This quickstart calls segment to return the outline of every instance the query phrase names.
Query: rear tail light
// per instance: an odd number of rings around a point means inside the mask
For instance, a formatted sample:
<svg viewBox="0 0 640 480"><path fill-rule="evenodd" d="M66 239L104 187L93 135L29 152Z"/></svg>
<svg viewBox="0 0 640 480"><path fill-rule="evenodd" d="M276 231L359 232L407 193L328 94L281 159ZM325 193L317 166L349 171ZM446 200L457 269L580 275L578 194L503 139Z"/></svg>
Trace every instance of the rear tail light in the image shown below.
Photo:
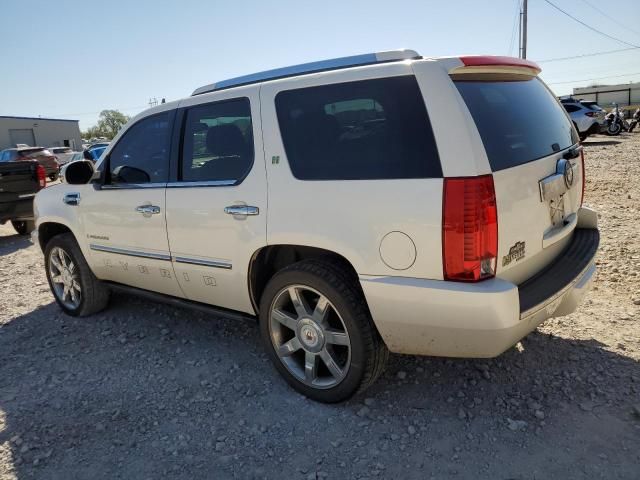
<svg viewBox="0 0 640 480"><path fill-rule="evenodd" d="M442 237L443 245L443 272L446 280L474 282L495 276L498 245L498 236L497 211L493 175L486 175L477 177L461 178L448 178L444 180Z"/></svg>
<svg viewBox="0 0 640 480"><path fill-rule="evenodd" d="M589 117L596 117L598 116L597 112L586 112L585 115Z"/></svg>
<svg viewBox="0 0 640 480"><path fill-rule="evenodd" d="M582 206L584 202L584 197L586 181L585 161L584 158L584 149L582 149L580 153L581 157L582 175L582 186L581 197L581 201L580 205Z"/></svg>
<svg viewBox="0 0 640 480"><path fill-rule="evenodd" d="M37 165L36 170L36 175L38 180L39 188L42 189L46 187L46 172L43 166L41 165Z"/></svg>

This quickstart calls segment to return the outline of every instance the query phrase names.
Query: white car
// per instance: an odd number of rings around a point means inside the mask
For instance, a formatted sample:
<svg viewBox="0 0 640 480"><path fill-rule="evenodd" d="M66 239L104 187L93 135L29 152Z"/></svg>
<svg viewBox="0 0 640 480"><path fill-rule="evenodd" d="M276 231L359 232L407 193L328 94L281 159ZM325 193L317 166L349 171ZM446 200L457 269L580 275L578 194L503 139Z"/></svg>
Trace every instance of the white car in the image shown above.
<svg viewBox="0 0 640 480"><path fill-rule="evenodd" d="M590 135L600 133L606 131L605 112L596 102L585 102L574 99L570 97L561 98L561 102L563 106L568 113L578 133L581 140L585 140Z"/></svg>
<svg viewBox="0 0 640 480"><path fill-rule="evenodd" d="M371 385L383 370L388 352L455 357L495 357L516 343L546 319L573 312L594 278L594 259L599 241L596 213L583 205L584 159L575 130L561 105L539 78L536 64L515 58L473 56L425 59L410 49L329 60L250 75L201 87L184 100L159 105L138 115L119 133L95 167L85 160L67 165L62 184L39 192L35 202L37 224L33 236L44 252L47 276L57 303L69 315L87 316L106 307L110 290L124 290L151 298L237 316L258 317L265 348L277 369L296 390L324 403L344 400Z"/></svg>

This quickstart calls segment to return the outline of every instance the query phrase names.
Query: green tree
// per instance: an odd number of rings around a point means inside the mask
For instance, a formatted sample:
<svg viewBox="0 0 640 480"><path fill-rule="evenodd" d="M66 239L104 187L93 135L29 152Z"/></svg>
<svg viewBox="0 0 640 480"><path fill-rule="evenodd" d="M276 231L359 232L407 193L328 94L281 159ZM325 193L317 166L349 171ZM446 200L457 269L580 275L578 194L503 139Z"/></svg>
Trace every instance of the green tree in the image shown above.
<svg viewBox="0 0 640 480"><path fill-rule="evenodd" d="M82 133L83 137L88 139L96 137L105 137L109 139L113 139L120 129L129 121L130 117L116 110L104 110L100 113L97 125L90 127L84 132Z"/></svg>
<svg viewBox="0 0 640 480"><path fill-rule="evenodd" d="M112 139L124 125L128 122L130 118L117 110L103 110L99 116L97 127L107 138Z"/></svg>

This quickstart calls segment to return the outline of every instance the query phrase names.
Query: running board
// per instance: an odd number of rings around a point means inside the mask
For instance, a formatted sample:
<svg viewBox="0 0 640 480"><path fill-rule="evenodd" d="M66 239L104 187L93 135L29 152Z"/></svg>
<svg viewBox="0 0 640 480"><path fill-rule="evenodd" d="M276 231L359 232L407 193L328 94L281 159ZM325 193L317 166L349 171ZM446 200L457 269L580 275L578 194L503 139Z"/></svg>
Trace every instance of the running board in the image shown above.
<svg viewBox="0 0 640 480"><path fill-rule="evenodd" d="M155 302L163 303L182 308L201 311L205 313L221 316L237 320L257 320L256 316L228 309L213 306L203 303L179 298L117 283L113 282L105 281L103 283L107 285L111 290L140 297Z"/></svg>

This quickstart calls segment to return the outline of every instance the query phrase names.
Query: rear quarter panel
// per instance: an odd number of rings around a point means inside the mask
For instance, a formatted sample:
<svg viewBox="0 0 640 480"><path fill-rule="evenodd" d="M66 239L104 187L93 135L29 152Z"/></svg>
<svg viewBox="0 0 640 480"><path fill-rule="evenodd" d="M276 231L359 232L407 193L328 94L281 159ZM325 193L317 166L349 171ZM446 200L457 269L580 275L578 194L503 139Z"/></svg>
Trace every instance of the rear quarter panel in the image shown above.
<svg viewBox="0 0 640 480"><path fill-rule="evenodd" d="M274 100L278 92L290 89L384 77L414 74L409 63L394 63L309 75L293 79L285 79L266 83L261 86L262 121L268 183L268 204L267 243L305 245L322 248L338 253L350 261L359 274L416 277L442 279L441 241L442 179L310 181L298 180L292 174L281 137ZM380 245L385 235L396 231L403 232L411 238L416 250L415 260L409 268L398 270L389 267L381 260ZM272 157L279 157L279 163L272 162Z"/></svg>

